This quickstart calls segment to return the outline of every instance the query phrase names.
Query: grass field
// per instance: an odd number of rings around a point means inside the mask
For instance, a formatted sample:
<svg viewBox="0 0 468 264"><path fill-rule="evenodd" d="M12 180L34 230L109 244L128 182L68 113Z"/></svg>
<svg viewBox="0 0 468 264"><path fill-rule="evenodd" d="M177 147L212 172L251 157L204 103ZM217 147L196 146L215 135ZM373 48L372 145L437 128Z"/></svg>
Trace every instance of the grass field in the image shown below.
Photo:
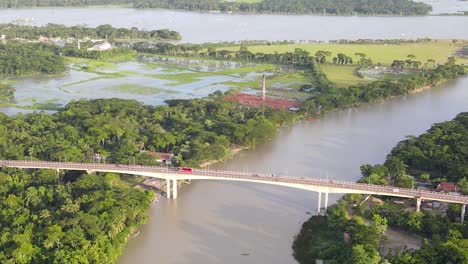
<svg viewBox="0 0 468 264"><path fill-rule="evenodd" d="M261 0L228 0L224 2L231 2L246 3L257 3L263 1Z"/></svg>
<svg viewBox="0 0 468 264"><path fill-rule="evenodd" d="M297 48L298 48L308 51L313 55L320 50L332 52L332 56L327 60L331 62L333 57L340 53L342 53L353 58L356 62L359 58L354 53L363 53L373 60L374 63L391 64L394 59L406 59L407 55L411 54L416 56L416 60L420 61L423 63L429 59L433 59L439 63L443 63L459 49L461 48L460 46L451 44L451 42L447 40L435 40L427 43L407 43L399 45L369 44L302 44L280 45L267 45L249 46L248 50L255 53L256 52L270 53L279 52L277 53L292 52ZM219 49L239 50L239 47L229 47L227 48L221 48Z"/></svg>
<svg viewBox="0 0 468 264"><path fill-rule="evenodd" d="M325 65L321 65L320 68L326 75L329 80L334 83L338 87L347 87L353 85L362 84L372 82L372 80L366 79L360 77L355 74L355 66L344 66L338 65L329 64Z"/></svg>
<svg viewBox="0 0 468 264"><path fill-rule="evenodd" d="M110 91L127 92L135 94L143 95L147 95L158 94L162 92L169 93L179 93L176 91L170 90L153 87L149 87L135 84L121 84L121 85L114 87L113 87L109 89Z"/></svg>

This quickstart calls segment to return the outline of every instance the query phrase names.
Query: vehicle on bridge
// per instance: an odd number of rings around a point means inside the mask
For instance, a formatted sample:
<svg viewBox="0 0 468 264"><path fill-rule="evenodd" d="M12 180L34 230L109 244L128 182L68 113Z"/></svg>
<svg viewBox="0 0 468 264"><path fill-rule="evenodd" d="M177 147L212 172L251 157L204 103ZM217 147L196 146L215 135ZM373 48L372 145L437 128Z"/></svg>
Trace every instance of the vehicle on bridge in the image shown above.
<svg viewBox="0 0 468 264"><path fill-rule="evenodd" d="M188 173L192 173L193 172L193 168L187 167L179 167L178 170L180 172Z"/></svg>

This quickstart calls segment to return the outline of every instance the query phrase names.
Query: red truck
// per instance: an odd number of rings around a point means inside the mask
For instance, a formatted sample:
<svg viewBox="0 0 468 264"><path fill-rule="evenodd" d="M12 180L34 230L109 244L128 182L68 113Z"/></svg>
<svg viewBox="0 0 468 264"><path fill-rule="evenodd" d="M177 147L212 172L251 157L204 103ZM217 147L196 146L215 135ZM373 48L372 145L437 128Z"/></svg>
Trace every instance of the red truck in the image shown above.
<svg viewBox="0 0 468 264"><path fill-rule="evenodd" d="M178 170L180 172L188 173L192 173L193 172L193 168L187 167L179 167Z"/></svg>

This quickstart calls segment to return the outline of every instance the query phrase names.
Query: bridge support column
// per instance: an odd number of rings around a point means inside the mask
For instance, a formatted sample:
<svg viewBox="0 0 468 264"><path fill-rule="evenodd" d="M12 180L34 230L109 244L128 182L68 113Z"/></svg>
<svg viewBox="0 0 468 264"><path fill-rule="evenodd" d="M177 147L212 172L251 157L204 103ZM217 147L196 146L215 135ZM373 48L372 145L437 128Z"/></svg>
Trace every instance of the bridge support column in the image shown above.
<svg viewBox="0 0 468 264"><path fill-rule="evenodd" d="M177 186L178 188L177 184L177 180L175 179L173 179L173 199L177 199Z"/></svg>
<svg viewBox="0 0 468 264"><path fill-rule="evenodd" d="M329 194L327 191L325 194L325 200L324 209L324 213L328 212L327 211L328 203L328 198Z"/></svg>
<svg viewBox="0 0 468 264"><path fill-rule="evenodd" d="M461 224L465 223L464 222L465 214L466 204L463 204L461 210Z"/></svg>
<svg viewBox="0 0 468 264"><path fill-rule="evenodd" d="M171 184L169 183L171 183L170 179L166 179L166 195L167 199L170 199L171 194L171 190L170 186Z"/></svg>
<svg viewBox="0 0 468 264"><path fill-rule="evenodd" d="M420 212L421 203L422 199L421 197L417 197L416 206L416 212Z"/></svg>
<svg viewBox="0 0 468 264"><path fill-rule="evenodd" d="M320 215L321 209L321 199L322 193L320 192L318 192L318 204L317 211Z"/></svg>

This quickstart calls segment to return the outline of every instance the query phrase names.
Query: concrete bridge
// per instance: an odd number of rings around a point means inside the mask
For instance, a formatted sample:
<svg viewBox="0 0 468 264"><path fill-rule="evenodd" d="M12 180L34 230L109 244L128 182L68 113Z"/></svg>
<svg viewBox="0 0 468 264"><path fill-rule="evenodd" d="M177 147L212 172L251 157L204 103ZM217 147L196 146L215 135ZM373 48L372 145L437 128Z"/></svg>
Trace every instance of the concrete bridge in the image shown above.
<svg viewBox="0 0 468 264"><path fill-rule="evenodd" d="M461 219L464 220L465 208L468 203L468 196L449 194L444 193L378 185L374 185L344 181L329 180L305 177L296 177L244 172L208 170L200 169L193 169L193 171L180 171L176 168L172 168L155 166L147 166L120 164L73 163L71 162L27 161L15 160L0 160L0 166L16 168L37 169L71 170L84 171L88 173L99 172L107 172L143 176L157 178L166 180L166 192L167 198L177 199L177 181L184 180L215 180L234 181L251 182L283 186L288 187L318 192L318 211L320 212L321 206L322 192L325 196L324 207L326 211L328 204L328 193L339 193L346 194L350 193L378 195L416 199L416 210L419 212L422 200L438 201L452 203L462 204L462 212Z"/></svg>

